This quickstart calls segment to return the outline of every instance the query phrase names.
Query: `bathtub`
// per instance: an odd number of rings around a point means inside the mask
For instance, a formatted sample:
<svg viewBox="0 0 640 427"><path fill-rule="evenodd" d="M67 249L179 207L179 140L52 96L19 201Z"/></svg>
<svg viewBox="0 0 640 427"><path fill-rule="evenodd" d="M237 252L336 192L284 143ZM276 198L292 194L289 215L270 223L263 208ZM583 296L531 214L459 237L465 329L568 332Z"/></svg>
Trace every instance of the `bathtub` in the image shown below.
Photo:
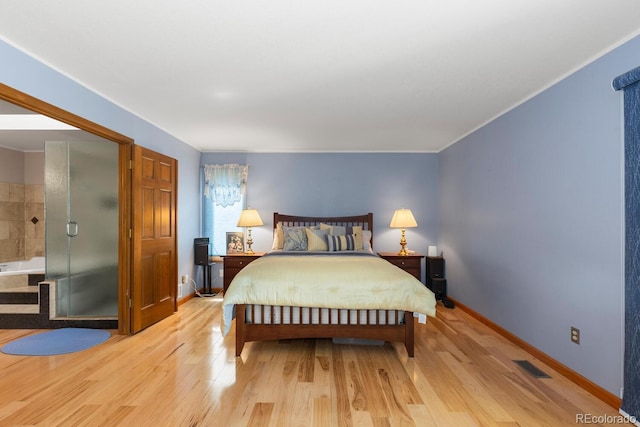
<svg viewBox="0 0 640 427"><path fill-rule="evenodd" d="M30 274L45 274L45 257L34 257L29 260L8 262L0 262L0 277Z"/></svg>
<svg viewBox="0 0 640 427"><path fill-rule="evenodd" d="M36 274L41 275L45 274L45 257L35 257L29 260L9 262L0 262L0 292L13 290L16 288L30 288L30 275Z"/></svg>

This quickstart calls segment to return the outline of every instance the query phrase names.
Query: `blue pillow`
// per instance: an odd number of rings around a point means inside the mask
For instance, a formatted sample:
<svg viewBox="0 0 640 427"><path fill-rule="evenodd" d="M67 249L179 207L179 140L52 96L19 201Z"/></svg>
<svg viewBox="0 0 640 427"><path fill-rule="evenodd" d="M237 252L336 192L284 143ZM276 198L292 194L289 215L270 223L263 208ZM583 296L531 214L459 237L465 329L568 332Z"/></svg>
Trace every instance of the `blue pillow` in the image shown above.
<svg viewBox="0 0 640 427"><path fill-rule="evenodd" d="M308 244L306 232L304 227L283 227L283 236L284 240L283 249L285 251L307 251Z"/></svg>

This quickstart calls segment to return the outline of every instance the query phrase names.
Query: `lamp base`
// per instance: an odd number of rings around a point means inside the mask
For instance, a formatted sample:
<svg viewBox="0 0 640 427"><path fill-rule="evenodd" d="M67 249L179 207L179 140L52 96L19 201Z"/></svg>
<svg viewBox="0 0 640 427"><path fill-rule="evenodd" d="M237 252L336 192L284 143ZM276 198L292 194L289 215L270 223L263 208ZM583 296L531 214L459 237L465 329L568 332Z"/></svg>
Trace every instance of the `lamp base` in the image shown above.
<svg viewBox="0 0 640 427"><path fill-rule="evenodd" d="M248 231L246 246L245 254L249 254L251 255L255 253L252 249L252 247L251 247L253 242L251 234L251 228L249 227L247 231Z"/></svg>
<svg viewBox="0 0 640 427"><path fill-rule="evenodd" d="M402 256L406 256L409 255L405 247L406 247L407 242L405 236L405 228L401 229L401 239L400 241L401 249L398 253L398 255Z"/></svg>
<svg viewBox="0 0 640 427"><path fill-rule="evenodd" d="M405 256L409 255L409 252L403 247L398 253L397 255L401 256Z"/></svg>

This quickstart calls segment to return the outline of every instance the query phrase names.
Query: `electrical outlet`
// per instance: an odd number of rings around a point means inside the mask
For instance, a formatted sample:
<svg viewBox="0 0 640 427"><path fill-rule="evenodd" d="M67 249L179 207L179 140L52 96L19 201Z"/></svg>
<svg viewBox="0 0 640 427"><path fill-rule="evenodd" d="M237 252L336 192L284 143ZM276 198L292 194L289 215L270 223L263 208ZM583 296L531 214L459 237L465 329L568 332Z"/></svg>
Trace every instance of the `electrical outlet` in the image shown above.
<svg viewBox="0 0 640 427"><path fill-rule="evenodd" d="M572 326L571 329L571 341L579 345L580 343L580 330L577 328Z"/></svg>
<svg viewBox="0 0 640 427"><path fill-rule="evenodd" d="M219 271L219 276L222 277L223 277L223 273L224 273L222 269L220 270Z"/></svg>
<svg viewBox="0 0 640 427"><path fill-rule="evenodd" d="M183 289L182 284L178 284L178 298L181 298L183 294L182 287Z"/></svg>
<svg viewBox="0 0 640 427"><path fill-rule="evenodd" d="M188 274L186 274L182 276L182 284L188 283L189 278Z"/></svg>

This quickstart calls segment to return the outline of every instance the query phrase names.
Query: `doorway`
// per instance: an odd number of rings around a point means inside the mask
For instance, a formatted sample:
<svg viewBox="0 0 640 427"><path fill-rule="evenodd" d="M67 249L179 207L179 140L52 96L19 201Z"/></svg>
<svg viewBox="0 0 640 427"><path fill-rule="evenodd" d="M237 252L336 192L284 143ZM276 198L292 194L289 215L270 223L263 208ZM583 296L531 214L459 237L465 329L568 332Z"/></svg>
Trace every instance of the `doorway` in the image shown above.
<svg viewBox="0 0 640 427"><path fill-rule="evenodd" d="M132 149L134 141L130 138L97 124L0 83L0 99L29 110L52 118L108 140L117 144L118 156L118 226L117 230L118 252L118 331L122 334L129 334L131 330L131 322L129 306L129 299L131 260L131 243L130 238L132 209L131 204L131 171Z"/></svg>

